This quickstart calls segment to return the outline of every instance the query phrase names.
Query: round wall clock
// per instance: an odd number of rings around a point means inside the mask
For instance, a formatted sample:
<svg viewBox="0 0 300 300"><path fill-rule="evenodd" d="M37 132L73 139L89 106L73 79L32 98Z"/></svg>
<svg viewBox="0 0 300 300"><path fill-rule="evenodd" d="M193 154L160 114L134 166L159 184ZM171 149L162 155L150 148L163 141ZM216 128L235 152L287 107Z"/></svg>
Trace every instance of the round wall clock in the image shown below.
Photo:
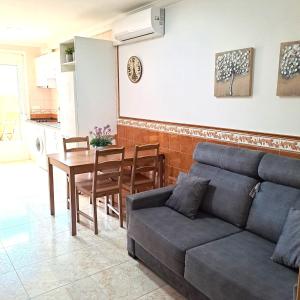
<svg viewBox="0 0 300 300"><path fill-rule="evenodd" d="M141 62L139 58L135 56L133 56L129 58L127 65L127 75L131 82L136 83L141 79L142 73L142 66Z"/></svg>

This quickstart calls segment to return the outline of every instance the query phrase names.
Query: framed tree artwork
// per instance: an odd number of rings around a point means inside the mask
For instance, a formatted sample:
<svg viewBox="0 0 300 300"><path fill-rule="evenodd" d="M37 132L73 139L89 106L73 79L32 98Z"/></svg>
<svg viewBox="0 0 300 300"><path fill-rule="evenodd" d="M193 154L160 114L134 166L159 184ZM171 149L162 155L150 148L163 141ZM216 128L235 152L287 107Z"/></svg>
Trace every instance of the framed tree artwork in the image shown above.
<svg viewBox="0 0 300 300"><path fill-rule="evenodd" d="M214 95L217 97L244 97L252 95L252 81L254 48L244 48L246 49L241 49L219 53L216 54L215 59L215 80Z"/></svg>
<svg viewBox="0 0 300 300"><path fill-rule="evenodd" d="M278 75L277 92L277 96L300 96L300 41L281 43L280 54Z"/></svg>

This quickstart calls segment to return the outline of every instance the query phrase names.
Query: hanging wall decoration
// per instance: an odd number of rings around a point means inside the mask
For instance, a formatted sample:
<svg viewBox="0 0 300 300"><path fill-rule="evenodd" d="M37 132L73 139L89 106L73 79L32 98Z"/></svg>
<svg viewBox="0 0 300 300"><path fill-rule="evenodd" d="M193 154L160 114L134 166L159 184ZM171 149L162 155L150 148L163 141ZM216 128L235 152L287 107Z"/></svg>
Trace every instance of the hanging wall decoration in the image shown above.
<svg viewBox="0 0 300 300"><path fill-rule="evenodd" d="M135 83L139 82L142 76L142 66L141 62L139 58L135 56L133 56L129 58L127 65L127 75L131 82Z"/></svg>
<svg viewBox="0 0 300 300"><path fill-rule="evenodd" d="M278 75L277 92L277 96L300 96L300 41L281 43L280 53L279 68Z"/></svg>
<svg viewBox="0 0 300 300"><path fill-rule="evenodd" d="M214 95L217 97L237 97L252 96L252 84L253 62L253 58L254 48L246 48L242 49L236 50L219 53L216 54L215 63L215 82Z"/></svg>

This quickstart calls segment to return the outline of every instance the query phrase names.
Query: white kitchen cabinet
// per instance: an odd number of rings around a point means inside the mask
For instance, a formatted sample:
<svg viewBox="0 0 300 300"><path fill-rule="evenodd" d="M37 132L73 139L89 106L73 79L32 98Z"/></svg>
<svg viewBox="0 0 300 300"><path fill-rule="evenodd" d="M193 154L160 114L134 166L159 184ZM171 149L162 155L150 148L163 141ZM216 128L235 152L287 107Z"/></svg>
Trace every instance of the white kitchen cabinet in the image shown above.
<svg viewBox="0 0 300 300"><path fill-rule="evenodd" d="M36 86L43 88L56 88L56 80L57 74L59 70L59 57L57 53L53 52L50 52L52 53L42 55L40 56L35 59L36 81Z"/></svg>
<svg viewBox="0 0 300 300"><path fill-rule="evenodd" d="M45 130L45 150L46 154L61 153L63 152L63 142L62 137L60 133L60 129L55 127L49 126L44 126Z"/></svg>

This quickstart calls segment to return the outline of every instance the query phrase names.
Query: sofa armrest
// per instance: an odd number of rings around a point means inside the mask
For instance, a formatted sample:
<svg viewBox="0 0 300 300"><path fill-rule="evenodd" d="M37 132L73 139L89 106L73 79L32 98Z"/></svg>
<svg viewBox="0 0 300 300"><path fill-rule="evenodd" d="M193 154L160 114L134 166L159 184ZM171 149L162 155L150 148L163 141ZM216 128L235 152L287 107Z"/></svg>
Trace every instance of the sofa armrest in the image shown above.
<svg viewBox="0 0 300 300"><path fill-rule="evenodd" d="M135 194L129 195L126 197L126 201L127 215L131 211L141 209L154 207L163 206L166 201L170 196L171 195L174 188L173 184L169 186L152 190Z"/></svg>

